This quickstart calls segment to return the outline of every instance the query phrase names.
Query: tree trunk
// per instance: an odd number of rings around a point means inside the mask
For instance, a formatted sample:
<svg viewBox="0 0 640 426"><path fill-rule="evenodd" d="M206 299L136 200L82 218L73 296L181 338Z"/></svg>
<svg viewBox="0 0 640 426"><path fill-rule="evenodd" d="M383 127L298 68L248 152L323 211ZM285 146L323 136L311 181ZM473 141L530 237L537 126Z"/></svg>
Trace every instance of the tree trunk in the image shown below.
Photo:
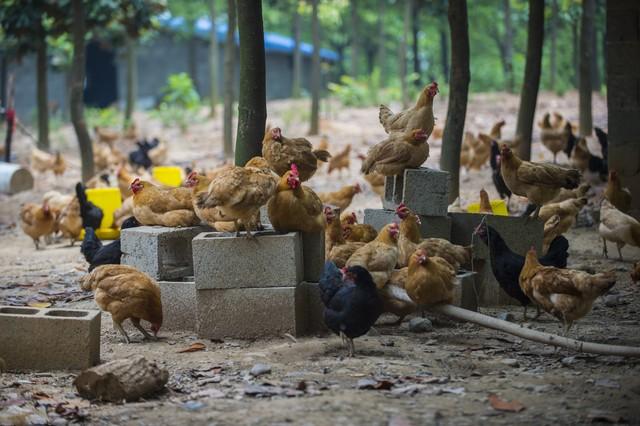
<svg viewBox="0 0 640 426"><path fill-rule="evenodd" d="M320 99L321 73L320 50L320 27L318 15L318 0L312 0L312 20L311 24L313 45L312 63L311 74L311 90L312 100L311 107L310 128L309 135L315 135L319 133L319 121Z"/></svg>
<svg viewBox="0 0 640 426"><path fill-rule="evenodd" d="M351 24L351 77L357 77L359 73L359 61L360 49L359 30L358 7L358 0L351 0L350 14Z"/></svg>
<svg viewBox="0 0 640 426"><path fill-rule="evenodd" d="M558 0L551 0L551 7L550 36L551 40L550 61L550 79L549 83L551 91L554 91L556 87L557 65L557 41L558 13L559 15L558 6Z"/></svg>
<svg viewBox="0 0 640 426"><path fill-rule="evenodd" d="M261 2L254 0L238 0L237 16L240 42L240 52L239 56L240 70L240 83L235 160L235 165L243 165L252 157L261 155L261 142L264 136L266 120L266 85L264 37Z"/></svg>
<svg viewBox="0 0 640 426"><path fill-rule="evenodd" d="M420 23L419 21L420 5L419 0L406 0L412 3L412 10L411 21L413 60L413 71L417 77L414 81L414 85L418 88L422 88L422 83L421 66L419 54L419 27Z"/></svg>
<svg viewBox="0 0 640 426"><path fill-rule="evenodd" d="M580 54L579 35L579 19L576 17L573 22L572 29L573 53L572 57L573 67L573 83L575 88L578 88L579 84L579 58Z"/></svg>
<svg viewBox="0 0 640 426"><path fill-rule="evenodd" d="M300 98L301 94L302 58L302 53L300 49L301 29L301 22L300 24L301 17L298 8L297 2L295 3L293 13L293 33L294 39L293 62L292 96L294 98Z"/></svg>
<svg viewBox="0 0 640 426"><path fill-rule="evenodd" d="M385 0L378 0L377 34L378 39L377 42L376 61L376 66L379 70L380 75L379 80L380 87L384 86L385 79L386 75L385 64L386 66L385 55L385 45L386 35L384 29L384 24L383 19L385 12Z"/></svg>
<svg viewBox="0 0 640 426"><path fill-rule="evenodd" d="M582 12L580 44L580 63L579 67L580 71L579 88L579 133L583 136L591 135L592 131L592 107L591 103L592 97L591 65L592 55L592 35L594 28L595 0L583 0L582 7Z"/></svg>
<svg viewBox="0 0 640 426"><path fill-rule="evenodd" d="M135 39L128 35L127 35L125 40L126 44L126 99L124 123L124 127L127 128L130 124L135 107L137 96L137 65Z"/></svg>
<svg viewBox="0 0 640 426"><path fill-rule="evenodd" d="M544 0L529 0L529 14L526 61L525 71L521 93L516 130L516 137L520 139L520 157L524 160L530 160L531 156L531 145L533 125L540 79L543 47L544 31Z"/></svg>
<svg viewBox="0 0 640 426"><path fill-rule="evenodd" d="M216 16L216 12L215 8L216 0L209 0L209 18L211 22L211 28L209 36L209 68L210 90L209 96L210 98L210 117L214 118L216 114L216 106L218 101L217 88L217 83L218 55L219 57L217 34L215 22Z"/></svg>
<svg viewBox="0 0 640 426"><path fill-rule="evenodd" d="M442 144L442 153L440 163L441 169L449 172L451 185L449 193L449 203L453 202L459 195L459 182L460 156L466 113L469 83L470 79L469 58L469 41L467 11L467 0L449 0L448 16L451 38L451 69L449 102Z"/></svg>
<svg viewBox="0 0 640 426"><path fill-rule="evenodd" d="M441 62L443 78L446 84L450 83L449 82L449 75L450 71L449 66L449 56L448 35L446 29L446 21L443 16L439 31L440 41L440 46Z"/></svg>
<svg viewBox="0 0 640 426"><path fill-rule="evenodd" d="M223 128L224 138L224 152L226 160L233 158L233 114L236 60L235 61L236 51L235 37L236 23L236 4L235 0L227 0L227 6L228 24L226 36L224 56L224 74L223 78L224 82L223 86L224 98Z"/></svg>
<svg viewBox="0 0 640 426"><path fill-rule="evenodd" d="M197 92L200 93L198 82L197 73L197 39L195 35L195 21L189 21L187 23L189 34L189 38L187 42L187 49L188 73L192 81L194 87Z"/></svg>
<svg viewBox="0 0 640 426"><path fill-rule="evenodd" d="M505 88L507 92L512 93L514 92L515 86L513 71L513 37L514 37L512 24L511 13L510 0L503 0L505 34L503 43L504 51L503 53L504 57L505 83Z"/></svg>
<svg viewBox="0 0 640 426"><path fill-rule="evenodd" d="M597 27L595 22L596 10L594 6L594 19L592 35L591 40L591 53L590 70L592 86L592 91L599 92L601 87L600 74L598 59L600 56L598 53L598 32Z"/></svg>
<svg viewBox="0 0 640 426"><path fill-rule="evenodd" d="M72 15L73 19L72 34L73 49L72 70L70 102L70 111L71 119L78 141L80 152L82 168L82 178L84 182L88 181L94 174L93 149L91 139L87 129L84 114L83 92L85 76L85 37L86 33L85 20L85 9L83 0L72 0Z"/></svg>
<svg viewBox="0 0 640 426"><path fill-rule="evenodd" d="M42 39L38 41L36 50L37 62L37 102L38 140L37 144L38 148L47 151L49 150L49 128L48 105L47 78L47 44L43 33Z"/></svg>
<svg viewBox="0 0 640 426"><path fill-rule="evenodd" d="M411 5L412 1L408 0L404 2L404 22L402 38L402 42L399 51L401 89L403 110L407 108L409 104L408 83L407 81L408 77L408 65L407 50L410 28L409 28L411 17L412 8Z"/></svg>

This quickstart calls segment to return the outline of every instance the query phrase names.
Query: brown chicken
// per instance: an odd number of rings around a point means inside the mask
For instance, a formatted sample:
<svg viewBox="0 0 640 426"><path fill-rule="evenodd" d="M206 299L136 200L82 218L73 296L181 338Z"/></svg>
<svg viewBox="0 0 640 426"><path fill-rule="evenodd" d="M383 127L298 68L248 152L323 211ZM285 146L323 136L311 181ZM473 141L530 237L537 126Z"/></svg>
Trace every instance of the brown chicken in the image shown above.
<svg viewBox="0 0 640 426"><path fill-rule="evenodd" d="M124 221L131 216L133 216L133 196L130 196L123 200L121 207L114 211L113 216L114 216L113 227L119 229Z"/></svg>
<svg viewBox="0 0 640 426"><path fill-rule="evenodd" d="M483 187L480 191L480 201L479 212L483 214L494 214L493 209L490 202L488 194Z"/></svg>
<svg viewBox="0 0 640 426"><path fill-rule="evenodd" d="M356 183L355 185L349 185L345 186L339 190L334 192L327 192L319 193L318 195L323 203L337 207L342 211L346 210L351 203L355 195L361 192L361 188L359 184Z"/></svg>
<svg viewBox="0 0 640 426"><path fill-rule="evenodd" d="M93 153L94 163L97 170L104 170L117 165L126 164L126 159L123 153L116 148L111 146L106 143L101 142L93 144Z"/></svg>
<svg viewBox="0 0 640 426"><path fill-rule="evenodd" d="M427 250L419 249L410 256L408 270L408 275L405 288L410 298L418 305L426 306L444 303L452 303L456 278L456 271L451 264L441 257L435 256L428 256Z"/></svg>
<svg viewBox="0 0 640 426"><path fill-rule="evenodd" d="M416 168L421 166L427 159L429 155L429 146L427 142L428 135L423 129L415 129L405 133L397 132L390 134L388 138L370 148L364 161L361 168L361 173L368 174L374 171L386 176L392 176L401 174L406 168Z"/></svg>
<svg viewBox="0 0 640 426"><path fill-rule="evenodd" d="M351 144L348 144L344 149L330 158L327 172L330 174L333 170L337 170L341 173L342 169L346 169L348 173L350 166L350 158Z"/></svg>
<svg viewBox="0 0 640 426"><path fill-rule="evenodd" d="M364 246L366 243L352 242L346 242L344 238L341 224L337 215L338 209L331 208L330 206L325 206L324 211L327 226L325 230L325 256L327 260L331 260L340 268L344 267L347 261L356 250Z"/></svg>
<svg viewBox="0 0 640 426"><path fill-rule="evenodd" d="M572 166L582 172L588 171L589 166L589 162L592 155L588 147L586 139L580 136L576 138L576 142L573 150L571 154L571 160L570 162Z"/></svg>
<svg viewBox="0 0 640 426"><path fill-rule="evenodd" d="M162 325L163 317L160 287L147 275L130 266L124 265L103 265L98 267L82 279L81 286L83 290L93 290L96 304L103 310L111 314L114 327L123 335L126 343L130 343L129 337L122 326L123 321L130 319L133 325L143 334L144 338L156 340L158 331ZM152 337L140 324L141 319L147 321L151 324Z"/></svg>
<svg viewBox="0 0 640 426"><path fill-rule="evenodd" d="M384 195L385 185L385 176L379 173L375 172L371 172L371 173L364 175L364 179L369 183L373 192L382 197Z"/></svg>
<svg viewBox="0 0 640 426"><path fill-rule="evenodd" d="M383 288L377 291L383 301L383 308L384 312L392 313L398 317L395 325L401 324L405 317L413 313L417 310L417 305L408 296L405 289L408 275L408 268L404 267L393 271L388 282Z"/></svg>
<svg viewBox="0 0 640 426"><path fill-rule="evenodd" d="M541 132L541 140L544 146L552 152L553 156L553 163L557 163L557 154L562 151L564 151L567 146L569 138L571 134L571 124L567 122L563 128L557 129L553 127L550 121L550 116L547 112L543 117Z"/></svg>
<svg viewBox="0 0 640 426"><path fill-rule="evenodd" d="M558 268L550 266L543 266L539 263L535 248L531 247L527 254L525 262L519 277L519 283L522 290L532 301L557 318L564 324L566 335L573 323L589 313L596 298L606 293L616 283L616 274L612 271L592 275L582 271Z"/></svg>
<svg viewBox="0 0 640 426"><path fill-rule="evenodd" d="M480 133L477 138L473 138L471 153L469 164L468 168L472 170L480 170L484 165L488 163L491 153L491 146L493 139L486 134Z"/></svg>
<svg viewBox="0 0 640 426"><path fill-rule="evenodd" d="M603 256L608 258L607 241L615 242L619 255L619 260L623 260L621 249L628 244L636 247L640 247L640 223L634 218L622 212L614 207L607 199L603 199L600 211L600 223L598 231L603 241Z"/></svg>
<svg viewBox="0 0 640 426"><path fill-rule="evenodd" d="M180 227L195 226L200 222L193 209L190 189L182 187L174 188L163 188L155 186L149 182L136 178L131 184L131 189L133 193L133 213L136 219L143 225L157 225L169 227Z"/></svg>
<svg viewBox="0 0 640 426"><path fill-rule="evenodd" d="M208 189L211 181L211 179L206 176L198 174L197 172L193 171L188 176L184 184L184 186L192 189L192 203L194 212L201 221L216 229L216 222L219 222L222 215L220 211L216 207L210 208L200 208L198 205L198 195L202 193L204 194L208 193Z"/></svg>
<svg viewBox="0 0 640 426"><path fill-rule="evenodd" d="M425 238L416 248L425 250L428 256L436 256L441 257L447 261L457 271L462 266L470 269L472 256L472 246L463 246L454 244L442 238Z"/></svg>
<svg viewBox="0 0 640 426"><path fill-rule="evenodd" d="M638 261L634 263L634 264L631 271L630 276L634 284L640 281L640 261Z"/></svg>
<svg viewBox="0 0 640 426"><path fill-rule="evenodd" d="M604 192L604 195L609 202L619 210L626 213L630 210L632 199L631 193L628 188L623 188L620 178L616 170L609 170L609 177L606 188Z"/></svg>
<svg viewBox="0 0 640 426"><path fill-rule="evenodd" d="M542 255L546 254L549 248L551 243L557 236L562 235L563 231L560 227L561 221L560 215L554 214L544 223L543 238L543 246Z"/></svg>
<svg viewBox="0 0 640 426"><path fill-rule="evenodd" d="M506 124L506 120L500 120L494 124L490 130L489 135L489 137L495 140L500 140L502 137L502 127Z"/></svg>
<svg viewBox="0 0 640 426"><path fill-rule="evenodd" d="M323 134L315 150L322 151L327 151L328 153L329 145L329 141L327 136ZM318 170L322 165L324 163L320 160L317 160L317 166ZM269 130L268 128L267 131Z"/></svg>
<svg viewBox="0 0 640 426"><path fill-rule="evenodd" d="M562 234L568 231L575 224L577 215L587 203L586 197L582 197L577 199L569 199L558 203L548 204L542 207L539 214L539 219L545 222L555 215L560 215L559 233Z"/></svg>
<svg viewBox="0 0 640 426"><path fill-rule="evenodd" d="M443 135L444 128L436 125L433 130L431 136L434 139L442 139Z"/></svg>
<svg viewBox="0 0 640 426"><path fill-rule="evenodd" d="M134 177L125 166L122 166L117 169L116 174L119 189L121 193L121 196L123 200L133 195L133 194L130 188L130 182L133 182Z"/></svg>
<svg viewBox="0 0 640 426"><path fill-rule="evenodd" d="M62 209L57 219L57 229L61 232L63 237L70 239L70 245L73 246L76 240L80 235L83 228L83 222L80 213L80 204L77 198L74 197L70 203Z"/></svg>
<svg viewBox="0 0 640 426"><path fill-rule="evenodd" d="M549 202L551 203L557 203L573 198L578 198L585 197L592 186L588 183L581 183L577 188L569 190L570 189L561 189L558 195L554 199Z"/></svg>
<svg viewBox="0 0 640 426"><path fill-rule="evenodd" d="M472 148L474 138L473 133L466 131L464 135L461 147L460 160L460 166L465 168L468 172L473 151Z"/></svg>
<svg viewBox="0 0 640 426"><path fill-rule="evenodd" d="M266 160L272 169L281 177L290 170L292 164L297 164L299 175L299 180L304 182L310 179L316 173L318 160L325 162L328 161L331 156L327 150L314 150L312 145L306 138L287 138L282 135L280 128L276 127L267 131L262 142L262 155Z"/></svg>
<svg viewBox="0 0 640 426"><path fill-rule="evenodd" d="M507 145L501 145L500 172L507 186L514 194L527 197L530 203L537 205L533 215L534 219L538 217L539 211L542 206L557 197L562 188L571 189L577 188L580 182L580 171L573 169L566 169L556 165L536 163L520 160Z"/></svg>
<svg viewBox="0 0 640 426"><path fill-rule="evenodd" d="M119 139L121 135L117 131L105 128L102 128L98 126L94 126L94 131L98 142L102 142L107 144L113 147L113 143Z"/></svg>
<svg viewBox="0 0 640 426"><path fill-rule="evenodd" d="M278 183L275 195L268 201L267 208L270 221L274 228L279 232L291 232L295 231L308 232L320 232L324 230L325 226L325 220L322 201L314 191L310 188L301 184L301 182L296 164L291 164L291 170L283 175Z"/></svg>
<svg viewBox="0 0 640 426"><path fill-rule="evenodd" d="M378 233L374 227L368 224L358 224L355 212L351 212L350 214L344 214L341 218L341 223L343 231L343 235L346 240L352 242L362 242L367 243L374 240L378 235Z"/></svg>
<svg viewBox="0 0 640 426"><path fill-rule="evenodd" d="M425 141L431 134L433 130L435 121L433 114L433 100L439 91L438 85L435 81L424 87L415 105L407 110L394 114L386 105L380 105L379 112L379 120L387 133L390 134L395 132L408 133L413 130L423 130L426 135Z"/></svg>
<svg viewBox="0 0 640 426"><path fill-rule="evenodd" d="M399 229L397 224L391 223L382 228L377 238L355 251L346 264L347 267L356 266L361 266L369 271L378 289L381 289L389 280L397 262L398 252L397 245L397 241Z"/></svg>
<svg viewBox="0 0 640 426"><path fill-rule="evenodd" d="M54 174L54 175L59 176L65 173L66 167L66 162L64 158L60 152L59 151L55 153L54 160L52 166L52 170Z"/></svg>
<svg viewBox="0 0 640 426"><path fill-rule="evenodd" d="M36 249L39 250L40 237L45 237L53 233L55 228L55 217L53 212L47 202L42 203L44 204L27 203L22 206L20 214L20 224L23 232L33 239Z"/></svg>
<svg viewBox="0 0 640 426"><path fill-rule="evenodd" d="M57 176L62 175L66 169L66 162L60 152L56 152L55 154L50 154L37 148L32 148L31 152L30 163L31 169L40 173L44 173L50 170Z"/></svg>

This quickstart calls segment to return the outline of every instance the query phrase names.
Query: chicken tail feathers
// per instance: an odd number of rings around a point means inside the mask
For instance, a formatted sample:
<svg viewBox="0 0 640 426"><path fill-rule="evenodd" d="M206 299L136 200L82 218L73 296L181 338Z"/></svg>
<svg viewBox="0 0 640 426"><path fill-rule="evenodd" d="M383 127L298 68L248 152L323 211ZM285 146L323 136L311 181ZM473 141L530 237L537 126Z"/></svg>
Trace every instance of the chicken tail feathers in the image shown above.
<svg viewBox="0 0 640 426"><path fill-rule="evenodd" d="M326 162L331 158L331 154L326 150L314 150L313 153L314 155L319 161Z"/></svg>
<svg viewBox="0 0 640 426"><path fill-rule="evenodd" d="M81 210L85 208L86 208L87 200L85 189L84 185L82 183L78 182L75 187L76 195L78 199L80 204Z"/></svg>
<svg viewBox="0 0 640 426"><path fill-rule="evenodd" d="M617 280L615 271L607 271L595 275L593 283L595 290L598 295L604 295L608 291L615 285Z"/></svg>
<svg viewBox="0 0 640 426"><path fill-rule="evenodd" d="M387 121L393 114L389 107L386 106L381 104L379 108L379 121L385 129L385 131L387 131L387 127L386 123Z"/></svg>
<svg viewBox="0 0 640 426"><path fill-rule="evenodd" d="M319 281L319 286L321 294L321 298L325 306L329 306L331 300L338 291L343 286L343 280L342 273L335 264L333 261L326 261L324 267L324 269Z"/></svg>
<svg viewBox="0 0 640 426"><path fill-rule="evenodd" d="M552 241L546 254L542 257L540 259L541 264L553 266L559 268L566 268L567 263L569 244L568 240L564 237L560 235L558 236Z"/></svg>
<svg viewBox="0 0 640 426"><path fill-rule="evenodd" d="M102 242L99 240L95 234L94 229L90 227L85 227L85 233L84 238L81 244L81 253L84 255L85 259L88 263L92 263L95 255L102 246Z"/></svg>

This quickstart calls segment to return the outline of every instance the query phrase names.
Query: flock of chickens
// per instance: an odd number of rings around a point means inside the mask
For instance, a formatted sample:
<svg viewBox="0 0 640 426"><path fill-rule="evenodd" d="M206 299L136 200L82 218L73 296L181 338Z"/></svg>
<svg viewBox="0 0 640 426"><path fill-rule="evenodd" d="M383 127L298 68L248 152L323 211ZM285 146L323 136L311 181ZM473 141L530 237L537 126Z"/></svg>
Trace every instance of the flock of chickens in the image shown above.
<svg viewBox="0 0 640 426"><path fill-rule="evenodd" d="M289 138L278 127L267 128L262 143L262 156L252 158L244 166L226 165L207 172L191 171L182 187L170 188L156 184L140 170L157 163L150 154L167 154L158 140L138 142L138 150L129 154L130 167L107 140L97 143L107 159L105 169L119 163L117 171L98 174L96 181L111 185L112 173L124 199L122 208L114 214L115 223L123 228L142 225L176 227L206 223L217 230L244 234L255 241L255 231L262 229L259 210L265 205L270 223L277 232L325 232L326 265L320 283L327 327L342 336L351 356L354 351L353 339L365 334L383 312L394 313L400 320L424 306L452 302L459 267L471 267L471 247L458 246L442 238L421 238L419 216L402 204L395 209L399 221L387 225L378 232L369 225L357 223L356 214L346 211L355 195L361 191L360 185L349 185L335 192L318 194L306 184L323 162L329 162L328 172L349 167L350 145L332 157L326 145L315 148L304 138ZM616 283L613 271L593 275L566 268L569 244L562 234L572 227L580 210L586 204L589 187L582 177L590 171L609 178L600 210L600 231L606 256L606 241L615 242L619 252L625 244L640 246L640 223L625 213L630 207L630 193L623 188L615 171L606 171L606 134L596 128L603 149L601 158L590 154L584 138L575 138L571 124L558 115L546 115L541 123L543 144L555 155L562 150L572 158L572 168L521 160L513 151L520 141L501 139L503 121L496 124L488 135L465 134L460 163L469 170L477 170L490 162L496 187L503 198L514 194L529 199L531 220L544 220L544 247L540 257L533 248L523 257L510 250L496 230L483 224L475 232L490 248L491 267L502 288L526 308L530 303L560 319L567 333L572 324L590 311L593 301ZM140 324L140 319L150 322L155 336L163 322L159 288L148 276L129 266L120 265L120 241L102 245L93 232L102 218L100 209L86 199L83 186L78 183L75 196L49 192L41 204L25 204L20 215L22 228L38 244L39 238L59 231L73 243L82 229L86 230L81 249L90 265L90 274L83 279L82 288L94 290L96 303L111 314L116 328L130 341L121 324L129 318L145 337L152 337ZM439 90L435 82L424 87L415 106L396 114L385 106L380 106L379 119L388 137L371 148L363 158L361 171L375 192L381 194L385 176L399 175L406 169L422 166L430 154L427 141L434 131L433 101ZM493 213L486 191L480 193L482 215ZM634 264L633 281L640 279L640 263ZM52 160L59 163L59 154Z"/></svg>

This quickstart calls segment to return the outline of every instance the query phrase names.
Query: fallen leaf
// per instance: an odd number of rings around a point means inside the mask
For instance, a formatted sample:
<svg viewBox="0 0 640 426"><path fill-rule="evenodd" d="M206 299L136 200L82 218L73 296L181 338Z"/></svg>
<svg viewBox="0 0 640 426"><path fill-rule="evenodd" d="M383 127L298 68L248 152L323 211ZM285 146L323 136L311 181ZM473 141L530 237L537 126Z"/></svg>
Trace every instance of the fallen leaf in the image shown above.
<svg viewBox="0 0 640 426"><path fill-rule="evenodd" d="M29 302L27 305L31 307L38 308L47 308L51 306L53 304L49 302Z"/></svg>
<svg viewBox="0 0 640 426"><path fill-rule="evenodd" d="M197 342L196 342L187 347L176 352L179 353L186 353L200 351L204 350L206 347L203 343Z"/></svg>
<svg viewBox="0 0 640 426"><path fill-rule="evenodd" d="M511 401L507 401L500 399L496 394L490 394L488 397L490 404L493 409L500 411L511 412L515 412L515 413L523 411L526 407L520 402L515 400Z"/></svg>

